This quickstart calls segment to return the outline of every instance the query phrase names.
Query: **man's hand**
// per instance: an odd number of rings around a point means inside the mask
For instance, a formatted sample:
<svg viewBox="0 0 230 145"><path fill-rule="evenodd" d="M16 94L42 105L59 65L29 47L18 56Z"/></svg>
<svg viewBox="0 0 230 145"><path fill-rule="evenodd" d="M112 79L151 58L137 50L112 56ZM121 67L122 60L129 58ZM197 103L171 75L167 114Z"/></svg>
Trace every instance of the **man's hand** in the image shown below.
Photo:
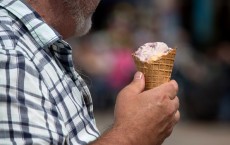
<svg viewBox="0 0 230 145"><path fill-rule="evenodd" d="M177 82L173 81L164 84L156 88L143 92L144 86L144 78L141 72L136 72L133 82L121 91L118 96L115 111L115 122L114 126L126 132L126 136L131 139L130 140L133 145L137 142L142 145L148 144L155 145L161 144L164 140L164 139L170 135L174 126L178 121L180 116L178 111L179 105L179 101L177 96L178 87Z"/></svg>
<svg viewBox="0 0 230 145"><path fill-rule="evenodd" d="M100 138L98 143L102 145L103 144L111 145L115 144L124 145L160 145L172 132L173 128L180 118L180 114L178 110L179 106L179 101L177 95L178 90L178 86L175 81L171 81L160 86L150 90L144 91L145 83L143 74L138 71L135 75L134 80L120 92L117 98L115 109L115 120L113 128Z"/></svg>

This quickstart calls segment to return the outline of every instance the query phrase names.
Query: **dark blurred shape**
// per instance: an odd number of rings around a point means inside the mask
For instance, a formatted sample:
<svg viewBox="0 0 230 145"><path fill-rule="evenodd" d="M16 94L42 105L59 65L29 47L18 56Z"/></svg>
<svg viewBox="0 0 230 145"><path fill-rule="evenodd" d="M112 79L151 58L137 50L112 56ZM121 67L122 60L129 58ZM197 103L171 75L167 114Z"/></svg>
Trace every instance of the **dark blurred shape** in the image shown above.
<svg viewBox="0 0 230 145"><path fill-rule="evenodd" d="M187 59L185 64L182 59L179 63L179 67L176 78L180 80L181 87L183 85L182 98L182 104L186 117L197 120L217 120L230 121L230 109L226 106L230 106L230 92L229 94L230 87L229 83L230 79L229 75L230 65L229 66L230 47L229 43L230 37L229 33L230 11L229 12L230 5L230 1L224 0L188 0L186 1L180 1L181 5L181 17L182 27L187 36L187 40L190 44L187 52L187 58L184 57L184 61Z"/></svg>
<svg viewBox="0 0 230 145"><path fill-rule="evenodd" d="M182 26L188 33L190 37L190 41L194 48L200 51L208 51L214 47L214 48L218 45L223 41L230 41L230 26L229 28L230 20L230 1L226 0L188 0L184 1L182 0L178 0L181 4L181 18Z"/></svg>
<svg viewBox="0 0 230 145"><path fill-rule="evenodd" d="M93 21L93 26L92 30L95 31L100 30L105 28L107 24L106 25L107 20L111 14L114 9L115 6L120 3L128 3L134 5L135 1L136 0L102 0L99 5L95 13L94 12Z"/></svg>

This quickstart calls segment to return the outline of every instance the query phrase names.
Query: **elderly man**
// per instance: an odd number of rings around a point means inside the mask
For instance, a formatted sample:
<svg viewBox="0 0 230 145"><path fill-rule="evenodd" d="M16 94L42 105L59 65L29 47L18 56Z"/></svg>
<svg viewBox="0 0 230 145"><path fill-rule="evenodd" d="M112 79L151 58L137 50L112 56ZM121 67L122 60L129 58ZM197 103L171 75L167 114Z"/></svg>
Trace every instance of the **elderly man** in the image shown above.
<svg viewBox="0 0 230 145"><path fill-rule="evenodd" d="M15 144L39 144L43 145L50 144L67 144L115 145L160 145L171 133L174 126L179 120L179 102L176 96L178 88L177 83L173 81L164 84L152 90L144 91L144 75L140 72L136 73L132 82L119 93L115 109L115 118L113 126L104 134L100 135L96 126L93 114L92 101L89 91L83 80L73 68L72 55L71 48L63 39L76 35L80 36L88 32L91 26L91 17L100 0L29 0L25 1L15 0L0 0L0 144L4 145Z"/></svg>

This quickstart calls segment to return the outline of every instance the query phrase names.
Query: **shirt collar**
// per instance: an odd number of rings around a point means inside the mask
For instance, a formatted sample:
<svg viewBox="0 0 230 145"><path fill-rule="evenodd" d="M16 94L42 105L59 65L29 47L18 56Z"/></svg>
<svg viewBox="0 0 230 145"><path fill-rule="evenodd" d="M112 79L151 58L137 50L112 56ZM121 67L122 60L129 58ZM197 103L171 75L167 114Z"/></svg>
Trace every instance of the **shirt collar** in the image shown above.
<svg viewBox="0 0 230 145"><path fill-rule="evenodd" d="M27 4L26 4L19 0L0 0L0 6L3 7L10 12L22 22L27 28L30 33L38 44L42 47L49 45L54 42L61 39L61 38L60 34L53 29L44 22L37 12L36 12Z"/></svg>

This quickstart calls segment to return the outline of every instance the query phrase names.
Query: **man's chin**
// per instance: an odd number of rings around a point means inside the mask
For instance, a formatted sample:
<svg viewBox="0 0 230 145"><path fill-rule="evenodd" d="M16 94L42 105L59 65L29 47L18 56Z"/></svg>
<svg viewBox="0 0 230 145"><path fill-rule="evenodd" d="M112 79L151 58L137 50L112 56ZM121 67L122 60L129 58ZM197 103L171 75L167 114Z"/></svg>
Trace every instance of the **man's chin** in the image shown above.
<svg viewBox="0 0 230 145"><path fill-rule="evenodd" d="M92 21L90 16L89 18L85 19L84 23L83 21L80 25L77 26L80 26L76 28L75 35L76 37L80 37L87 34L90 30L92 26Z"/></svg>

